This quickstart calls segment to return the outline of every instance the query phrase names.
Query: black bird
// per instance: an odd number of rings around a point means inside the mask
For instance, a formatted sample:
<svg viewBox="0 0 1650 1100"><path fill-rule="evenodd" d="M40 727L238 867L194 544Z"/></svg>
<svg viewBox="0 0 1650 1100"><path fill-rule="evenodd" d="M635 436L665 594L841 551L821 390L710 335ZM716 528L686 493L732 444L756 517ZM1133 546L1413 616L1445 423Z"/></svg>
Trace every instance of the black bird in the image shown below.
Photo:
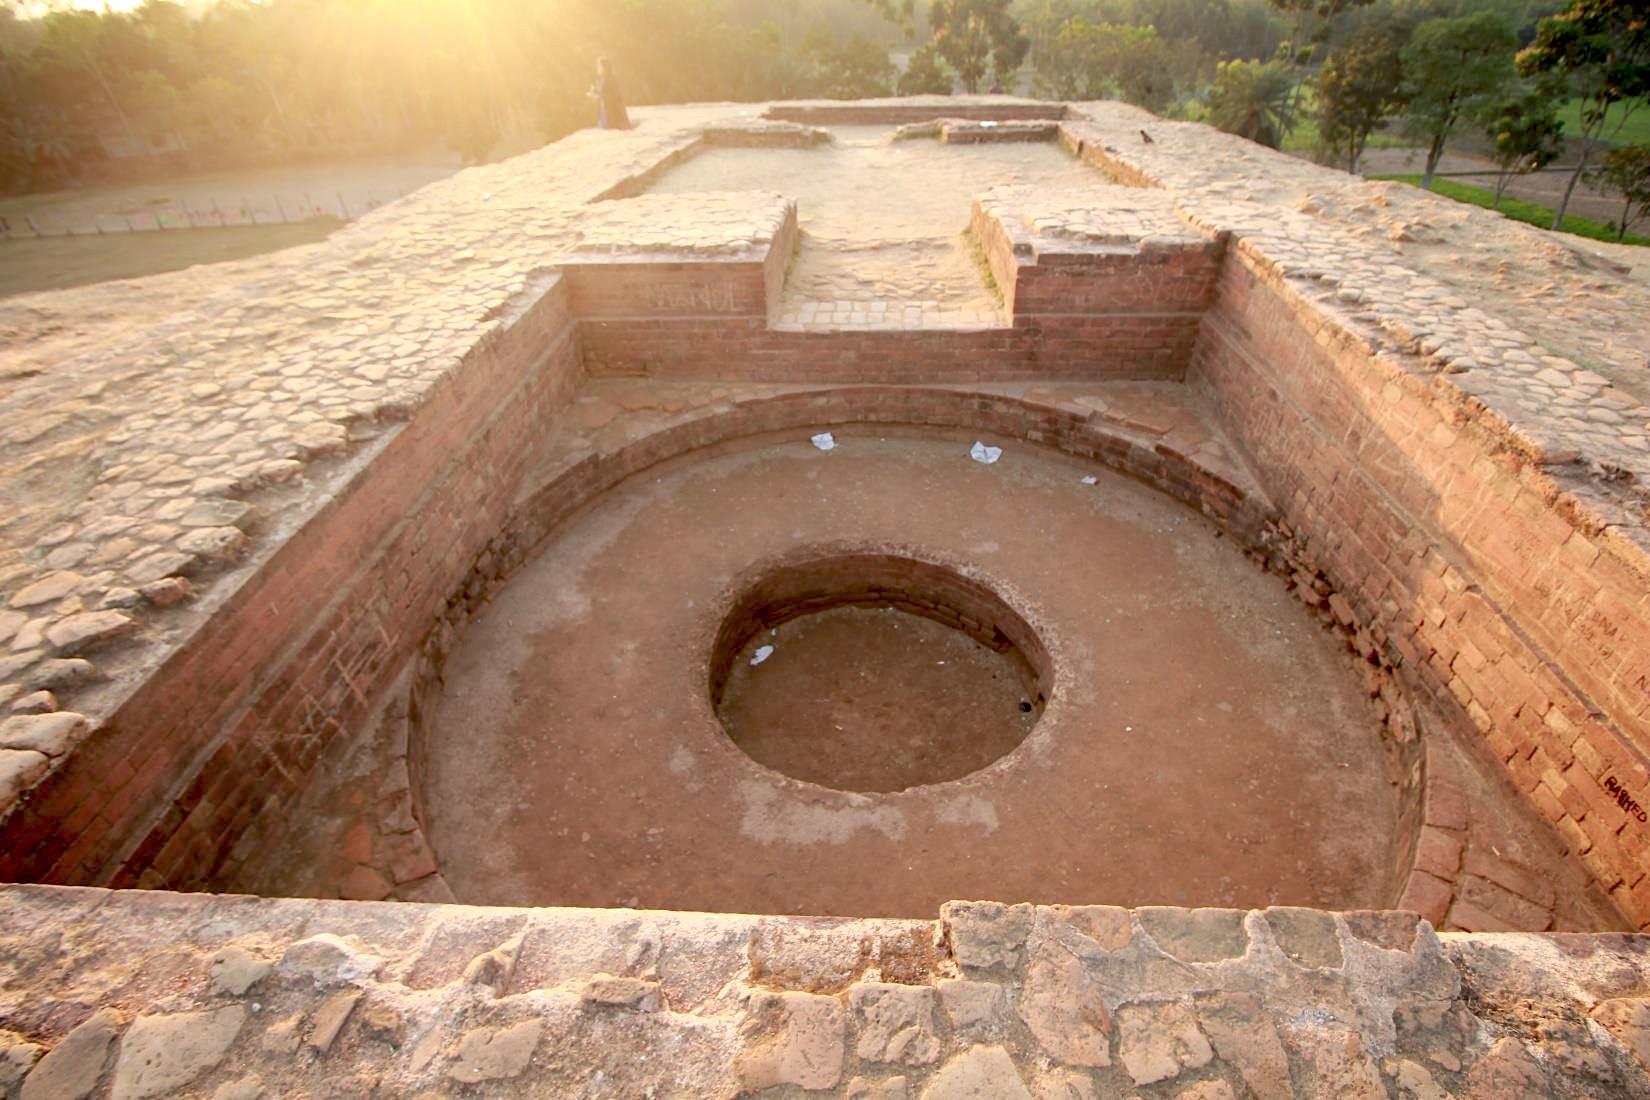
<svg viewBox="0 0 1650 1100"><path fill-rule="evenodd" d="M1145 144L1153 144L1154 142L1150 135L1142 128L1139 132L1142 139Z"/></svg>

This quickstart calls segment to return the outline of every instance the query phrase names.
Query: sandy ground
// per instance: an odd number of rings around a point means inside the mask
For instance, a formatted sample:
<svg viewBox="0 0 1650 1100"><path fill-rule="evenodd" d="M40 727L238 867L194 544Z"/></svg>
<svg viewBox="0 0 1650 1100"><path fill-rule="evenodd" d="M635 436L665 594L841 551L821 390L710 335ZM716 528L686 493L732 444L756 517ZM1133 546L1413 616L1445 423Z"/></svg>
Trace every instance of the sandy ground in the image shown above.
<svg viewBox="0 0 1650 1100"><path fill-rule="evenodd" d="M563 529L475 622L446 667L446 692L423 736L425 828L449 886L463 902L651 907L821 914L920 915L948 897L1201 905L1297 904L1340 909L1391 904L1397 797L1378 723L1344 652L1289 595L1194 514L1152 491L1105 470L1013 443L993 467L970 461L967 439L840 433L838 450L822 455L803 439L681 460L631 478ZM1020 747L967 778L885 793L843 792L785 777L734 747L709 705L709 645L744 578L770 558L851 537L856 545L899 546L985 574L1028 609L1056 669L1048 707ZM833 706L832 700L796 698L797 713ZM924 643L926 658L949 661L948 650Z"/></svg>

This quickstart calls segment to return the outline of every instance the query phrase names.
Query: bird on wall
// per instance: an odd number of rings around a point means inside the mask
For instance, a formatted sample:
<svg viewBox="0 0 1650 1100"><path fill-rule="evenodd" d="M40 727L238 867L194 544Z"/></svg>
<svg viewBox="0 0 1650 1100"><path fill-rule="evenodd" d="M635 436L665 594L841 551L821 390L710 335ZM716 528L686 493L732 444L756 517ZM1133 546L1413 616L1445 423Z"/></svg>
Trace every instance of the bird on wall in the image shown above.
<svg viewBox="0 0 1650 1100"><path fill-rule="evenodd" d="M1150 135L1142 128L1139 132L1142 139L1145 144L1152 144L1155 142Z"/></svg>

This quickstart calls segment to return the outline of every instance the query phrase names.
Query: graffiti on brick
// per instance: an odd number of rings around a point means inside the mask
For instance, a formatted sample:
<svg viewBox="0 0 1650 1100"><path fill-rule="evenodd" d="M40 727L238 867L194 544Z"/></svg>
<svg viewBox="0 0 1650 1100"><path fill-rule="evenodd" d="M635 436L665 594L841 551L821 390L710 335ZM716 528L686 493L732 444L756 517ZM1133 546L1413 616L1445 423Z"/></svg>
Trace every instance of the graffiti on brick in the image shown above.
<svg viewBox="0 0 1650 1100"><path fill-rule="evenodd" d="M1646 810L1632 797L1624 786L1613 776L1607 776L1604 781L1603 785L1606 792L1611 795L1620 807L1640 822L1645 822L1647 818Z"/></svg>
<svg viewBox="0 0 1650 1100"><path fill-rule="evenodd" d="M738 308L733 287L730 283L717 286L688 286L665 284L656 284L650 288L651 304L655 309L670 312L685 312L694 311L718 313L734 312Z"/></svg>

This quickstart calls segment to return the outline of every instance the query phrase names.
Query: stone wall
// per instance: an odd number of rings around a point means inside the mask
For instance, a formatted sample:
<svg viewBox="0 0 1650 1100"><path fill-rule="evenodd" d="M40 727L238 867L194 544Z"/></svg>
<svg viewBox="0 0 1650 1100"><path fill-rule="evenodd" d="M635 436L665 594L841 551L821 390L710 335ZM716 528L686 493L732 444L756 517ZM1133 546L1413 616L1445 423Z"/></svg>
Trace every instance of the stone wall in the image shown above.
<svg viewBox="0 0 1650 1100"><path fill-rule="evenodd" d="M0 1095L40 1098L489 1096L702 1097L830 1095L938 1100L1127 1097L1203 1100L1255 1097L1634 1097L1650 1091L1650 978L1637 940L1592 936L1440 936L1410 913L946 904L936 921L830 920L616 910L523 910L0 887L0 968L8 980L0 984Z"/></svg>

